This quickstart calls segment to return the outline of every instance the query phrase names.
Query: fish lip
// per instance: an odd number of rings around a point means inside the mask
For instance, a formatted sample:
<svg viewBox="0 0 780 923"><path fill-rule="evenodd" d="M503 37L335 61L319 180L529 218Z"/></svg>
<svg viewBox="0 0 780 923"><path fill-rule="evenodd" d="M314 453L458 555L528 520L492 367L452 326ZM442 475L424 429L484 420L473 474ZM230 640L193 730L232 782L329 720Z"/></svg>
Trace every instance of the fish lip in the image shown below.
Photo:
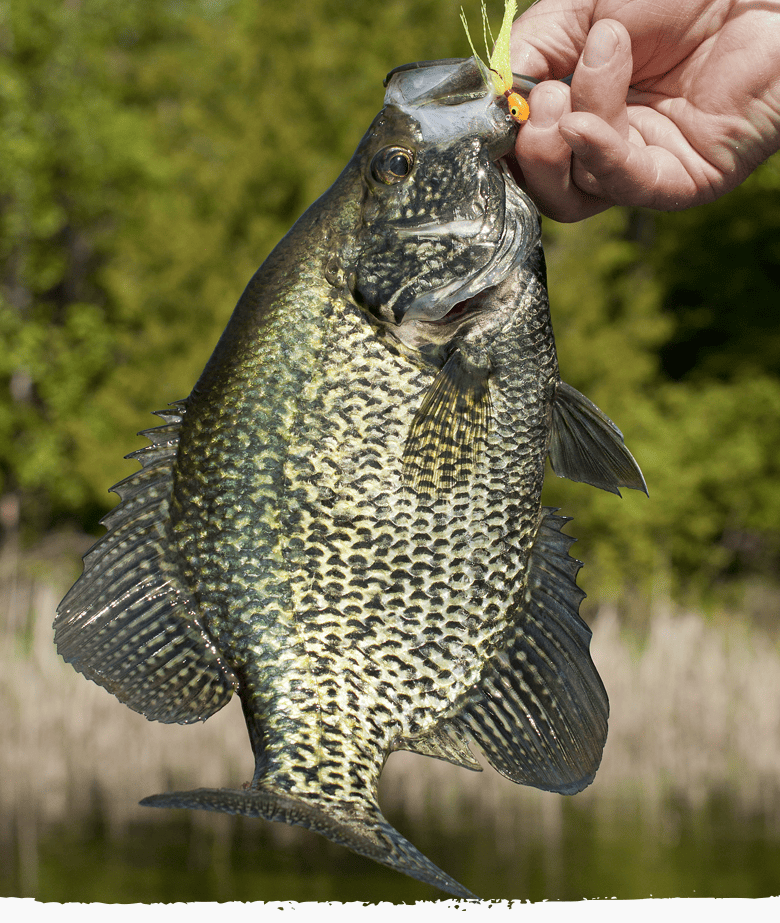
<svg viewBox="0 0 780 923"><path fill-rule="evenodd" d="M393 77L397 74L413 70L416 70L438 65L443 66L451 66L464 64L469 59L465 58L449 58L447 59L418 61L398 66L389 71L383 82L383 86L386 88Z"/></svg>
<svg viewBox="0 0 780 923"><path fill-rule="evenodd" d="M487 85L483 71L474 57L421 62L401 66L388 73L384 105L398 108L419 123L423 136L430 141L440 143L453 142L466 137L478 136L497 157L512 149L517 127L508 116L503 96L497 97L493 88Z"/></svg>

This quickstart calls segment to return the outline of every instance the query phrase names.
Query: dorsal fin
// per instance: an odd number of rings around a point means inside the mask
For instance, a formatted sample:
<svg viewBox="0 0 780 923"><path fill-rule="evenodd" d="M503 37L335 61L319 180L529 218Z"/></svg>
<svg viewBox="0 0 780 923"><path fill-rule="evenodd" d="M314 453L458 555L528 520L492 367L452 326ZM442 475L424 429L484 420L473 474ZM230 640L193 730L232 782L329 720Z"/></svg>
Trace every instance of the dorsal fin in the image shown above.
<svg viewBox="0 0 780 923"><path fill-rule="evenodd" d="M492 766L513 781L564 794L572 794L588 786L599 766L607 733L608 697L588 651L592 634L577 612L584 593L576 586L576 575L581 565L567 554L573 539L560 531L567 520L544 508L530 559L527 589L516 620L504 647L490 660L478 684L459 714L449 722L457 729L468 732L481 747Z"/></svg>
<svg viewBox="0 0 780 923"><path fill-rule="evenodd" d="M447 361L428 390L412 422L403 453L404 478L418 494L436 497L450 489L459 481L467 478L472 471L483 448L490 424L492 410L489 387L489 370L475 367L457 350Z"/></svg>
<svg viewBox="0 0 780 923"><path fill-rule="evenodd" d="M549 455L552 468L556 475L595 486L620 496L619 486L643 491L647 495L647 489L641 470L624 443L622 434L615 424L594 404L572 387L559 381L553 405L552 428Z"/></svg>
<svg viewBox="0 0 780 923"><path fill-rule="evenodd" d="M174 411L158 412L166 424L143 433L152 444L126 457L138 458L143 468L112 488L122 500L102 522L109 530L84 557L84 572L60 604L54 624L57 651L80 672L115 695L121 701L153 721L187 723L204 720L227 703L237 682L201 625L195 604L185 588L169 549L167 533L169 502L183 406Z"/></svg>

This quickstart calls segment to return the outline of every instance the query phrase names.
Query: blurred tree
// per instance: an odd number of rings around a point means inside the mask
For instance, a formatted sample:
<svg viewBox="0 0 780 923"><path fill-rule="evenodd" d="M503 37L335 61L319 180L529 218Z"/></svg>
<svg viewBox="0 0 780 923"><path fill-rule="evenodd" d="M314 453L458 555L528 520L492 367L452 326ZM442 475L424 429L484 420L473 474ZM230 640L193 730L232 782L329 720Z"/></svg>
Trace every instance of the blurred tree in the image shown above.
<svg viewBox="0 0 780 923"><path fill-rule="evenodd" d="M163 36L173 37L173 30L154 3L143 2L123 8L105 2L79 3L17 3L3 9L0 30L0 170L3 179L0 203L0 328L5 346L0 362L0 377L9 389L0 409L0 467L3 491L20 494L25 515L38 529L49 525L58 514L86 510L95 500L87 459L95 446L114 435L94 396L122 356L121 340L135 320L122 299L104 282L103 273L115 249L118 228L136 190L155 183L157 170L149 125L134 85L131 48L140 62Z"/></svg>
<svg viewBox="0 0 780 923"><path fill-rule="evenodd" d="M141 444L132 434L155 423L149 412L188 394L247 280L300 213L335 179L380 105L385 71L405 61L467 54L457 6L436 0L301 0L294 4L278 0L133 0L15 0L0 7L0 418L0 494L21 503L23 521L33 534L71 520L91 530L112 501L105 489L136 468L121 457ZM641 587L674 574L677 587L703 587L732 572L776 574L780 552L778 465L780 454L780 344L775 277L780 249L780 174L775 156L738 190L711 206L667 215L617 209L573 227L545 223L552 306L563 376L616 419L647 476L652 500L631 492L622 500L550 477L545 499L573 514L589 567L587 585L607 592L628 582ZM473 24L480 20L478 0L468 0L465 11Z"/></svg>
<svg viewBox="0 0 780 923"><path fill-rule="evenodd" d="M587 548L580 552L590 566L586 582L601 595L620 592L627 583L702 597L727 576L761 574L776 580L780 577L780 402L776 266L780 260L780 157L773 157L736 191L710 206L670 215L618 208L576 226L545 224L552 309L563 377L594 400L620 426L648 481L650 500L628 491L621 502L598 491L548 478L545 501L575 512L573 531Z"/></svg>
<svg viewBox="0 0 780 923"><path fill-rule="evenodd" d="M655 221L655 242L649 257L664 290L662 309L673 321L672 333L660 352L664 371L672 380L714 378L728 382L741 375L768 372L780 376L780 318L778 314L778 280L780 276L780 160L775 156L754 173L738 190L712 204L684 212L661 215Z"/></svg>
<svg viewBox="0 0 780 923"><path fill-rule="evenodd" d="M334 180L381 103L383 74L401 60L429 55L435 46L449 55L464 51L465 40L456 12L433 0L397 0L374 7L351 0L266 0L201 0L187 5L169 0L16 0L0 11L0 331L5 347L0 358L0 494L14 494L21 500L23 521L35 532L74 516L91 528L111 503L105 488L135 468L120 457L139 445L130 434L154 423L148 412L188 393L246 282L271 248L306 206Z"/></svg>

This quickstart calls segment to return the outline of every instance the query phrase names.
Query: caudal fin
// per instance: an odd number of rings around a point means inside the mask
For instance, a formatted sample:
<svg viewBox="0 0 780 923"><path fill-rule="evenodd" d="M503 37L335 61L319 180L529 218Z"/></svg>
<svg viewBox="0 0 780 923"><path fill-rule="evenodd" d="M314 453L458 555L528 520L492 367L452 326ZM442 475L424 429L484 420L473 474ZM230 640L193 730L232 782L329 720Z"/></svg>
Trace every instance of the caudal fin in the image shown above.
<svg viewBox="0 0 780 923"><path fill-rule="evenodd" d="M173 792L150 796L139 802L143 806L208 810L261 818L305 827L356 853L459 897L476 899L474 895L432 863L389 824L378 809L367 808L357 812L349 805L338 805L324 802L318 804L260 787L243 790L221 789L201 789L185 792Z"/></svg>

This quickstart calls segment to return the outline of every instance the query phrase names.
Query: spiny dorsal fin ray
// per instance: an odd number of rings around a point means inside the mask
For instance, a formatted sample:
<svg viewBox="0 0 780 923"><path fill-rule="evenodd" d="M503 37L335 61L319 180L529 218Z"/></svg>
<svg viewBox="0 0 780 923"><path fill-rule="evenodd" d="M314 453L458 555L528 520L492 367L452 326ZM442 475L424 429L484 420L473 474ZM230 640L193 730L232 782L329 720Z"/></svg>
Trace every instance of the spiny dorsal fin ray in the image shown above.
<svg viewBox="0 0 780 923"><path fill-rule="evenodd" d="M202 789L186 792L173 792L147 797L139 803L144 806L168 808L202 809L265 819L305 827L356 853L459 897L471 899L475 896L431 862L387 822L377 807L337 803L294 796L286 792L280 793L260 784L244 790L218 789Z"/></svg>
<svg viewBox="0 0 780 923"><path fill-rule="evenodd" d="M168 504L172 486L172 467L177 451L183 407L174 412L160 412L166 424L145 433L152 444L128 457L138 458L143 468L113 487L122 502L102 520L108 531L84 557L84 572L61 603L54 624L56 645L61 656L79 671L152 721L187 723L204 720L227 703L236 685L236 678L218 654L199 621L195 604L185 589L167 547Z"/></svg>
<svg viewBox="0 0 780 923"><path fill-rule="evenodd" d="M447 361L428 390L412 422L403 453L404 478L419 495L438 497L470 476L483 448L490 425L492 408L489 387L489 370L475 367L457 350Z"/></svg>
<svg viewBox="0 0 780 923"><path fill-rule="evenodd" d="M552 468L557 476L588 484L620 495L619 486L643 491L647 495L647 488L639 466L624 443L622 433L598 407L569 385L559 381L553 406L552 428L549 455Z"/></svg>
<svg viewBox="0 0 780 923"><path fill-rule="evenodd" d="M577 612L584 595L575 582L580 563L567 555L572 539L559 531L567 520L545 508L530 558L528 586L515 624L504 648L491 659L474 693L451 723L472 735L494 768L514 781L550 791L573 794L590 784L600 763L607 732L608 698L588 651L591 633Z"/></svg>

